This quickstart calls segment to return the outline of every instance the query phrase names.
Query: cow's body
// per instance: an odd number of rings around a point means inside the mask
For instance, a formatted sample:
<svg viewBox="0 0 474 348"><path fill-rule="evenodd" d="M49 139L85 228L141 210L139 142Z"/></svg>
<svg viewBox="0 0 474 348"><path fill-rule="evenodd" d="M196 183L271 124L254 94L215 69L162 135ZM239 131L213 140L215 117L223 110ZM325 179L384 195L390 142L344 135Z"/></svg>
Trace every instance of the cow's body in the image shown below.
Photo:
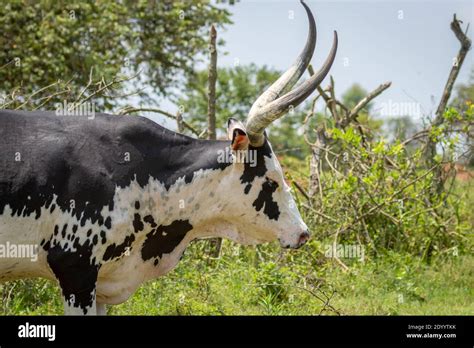
<svg viewBox="0 0 474 348"><path fill-rule="evenodd" d="M0 280L39 276L58 280L71 313L94 313L94 290L99 303L115 304L125 301L143 281L165 274L175 266L189 242L196 238L222 236L246 244L274 240L277 223L282 228L305 227L287 192L274 186L275 181L284 186L281 171L268 144L256 150L256 165L221 161L230 142L197 140L170 131L143 117L98 115L92 120L82 117L67 117L45 112L0 111L0 243L40 244L38 260L0 258ZM281 219L281 207L277 203L278 199L295 212L291 218ZM257 228L251 228L263 216L266 222Z"/></svg>

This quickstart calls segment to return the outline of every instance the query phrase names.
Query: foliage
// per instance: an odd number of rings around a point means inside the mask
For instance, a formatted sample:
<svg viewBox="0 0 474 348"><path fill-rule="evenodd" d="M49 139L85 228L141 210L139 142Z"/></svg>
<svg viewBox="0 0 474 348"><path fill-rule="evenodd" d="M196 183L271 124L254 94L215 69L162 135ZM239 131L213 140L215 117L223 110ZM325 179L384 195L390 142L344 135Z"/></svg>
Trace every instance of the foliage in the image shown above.
<svg viewBox="0 0 474 348"><path fill-rule="evenodd" d="M363 245L368 248L366 256L375 256L386 250L411 253L428 262L435 255L452 252L471 252L472 244L468 242L468 235L472 226L460 212L467 210L465 194L454 195L452 191L453 176L446 177L446 189L440 195L432 195L432 189L436 179L434 174L443 164L440 158L434 168L425 168L421 160L423 148L407 152L405 143L398 141L391 143L382 138L369 139L354 126L350 126L344 129L328 127L327 131L330 141L325 150L333 156L322 157L329 170L321 172L318 193L307 208L309 212L307 217L317 229L318 235L333 236L335 244L340 243ZM461 115L453 109L446 113L447 122L432 132L431 137L437 137L439 142L448 147L454 147L457 141L446 132L450 123L458 121Z"/></svg>
<svg viewBox="0 0 474 348"><path fill-rule="evenodd" d="M104 1L98 2L90 0L67 2L60 1L34 2L9 2L0 7L0 26L2 33L0 40L0 79L2 83L0 92L9 93L16 89L21 89L24 96L60 80L67 81L76 96L87 84L91 71L103 77L104 81L108 82L121 73L134 74L141 70L143 74L137 82L140 86L149 88L140 92L141 97L149 96L151 92L165 93L177 81L177 77L190 73L201 55L207 48L206 34L211 23L217 23L220 27L231 22L229 11L213 5L208 1L191 2L175 1L130 1L118 2ZM106 104L111 107L113 100L108 100Z"/></svg>

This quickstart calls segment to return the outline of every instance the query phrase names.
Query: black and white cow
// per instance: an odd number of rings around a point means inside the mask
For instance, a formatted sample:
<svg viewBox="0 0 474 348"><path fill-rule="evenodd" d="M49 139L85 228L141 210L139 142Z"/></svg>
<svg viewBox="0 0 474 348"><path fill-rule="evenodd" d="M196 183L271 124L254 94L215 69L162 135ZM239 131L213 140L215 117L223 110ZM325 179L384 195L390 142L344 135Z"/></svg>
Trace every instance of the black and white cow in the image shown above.
<svg viewBox="0 0 474 348"><path fill-rule="evenodd" d="M65 312L69 314L105 314L105 304L117 304L125 301L144 281L164 275L176 265L188 244L196 238L224 237L246 245L278 240L283 247L298 248L310 237L284 180L281 167L264 133L265 127L309 96L327 74L334 59L337 47L336 32L332 50L321 70L298 87L281 96L295 84L309 64L315 46L316 29L313 17L307 6L303 4L308 15L310 31L305 48L292 67L259 97L251 109L245 126L232 118L228 125L229 141L198 140L168 130L144 117L98 115L92 120L85 117L61 117L52 112L0 111L0 244L39 245L36 262L16 257L0 257L0 281L29 277L42 277L58 281L64 298ZM237 152L244 155L245 161L235 161Z"/></svg>

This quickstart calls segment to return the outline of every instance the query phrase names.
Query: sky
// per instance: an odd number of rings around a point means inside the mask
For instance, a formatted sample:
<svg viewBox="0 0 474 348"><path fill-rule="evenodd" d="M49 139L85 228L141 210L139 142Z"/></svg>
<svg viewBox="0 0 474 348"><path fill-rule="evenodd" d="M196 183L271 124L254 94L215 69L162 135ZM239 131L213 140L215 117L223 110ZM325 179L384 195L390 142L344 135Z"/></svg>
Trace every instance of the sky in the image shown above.
<svg viewBox="0 0 474 348"><path fill-rule="evenodd" d="M374 109L377 116L410 114L415 121L420 121L423 116L434 112L443 90L450 70L460 46L450 27L454 12L463 22L463 29L469 21L472 25L467 34L471 39L474 25L474 0L412 0L408 1L342 0L306 0L316 19L318 39L312 63L316 70L324 61L332 46L333 30L337 30L339 39L338 52L330 73L334 78L338 97L355 82L370 92L383 82L391 81L393 85L375 100ZM265 65L283 71L290 66L304 46L308 30L306 13L298 0L241 0L233 6L225 6L231 10L233 23L224 31L218 32L218 37L225 40L225 45L219 49L218 67L230 67L236 64L250 64ZM469 52L456 83L467 82L474 63L473 52ZM175 113L177 106L162 100L159 107ZM165 122L159 117L151 118L172 127L169 122ZM323 82L323 87L328 86L328 76ZM196 67L205 69L205 63Z"/></svg>

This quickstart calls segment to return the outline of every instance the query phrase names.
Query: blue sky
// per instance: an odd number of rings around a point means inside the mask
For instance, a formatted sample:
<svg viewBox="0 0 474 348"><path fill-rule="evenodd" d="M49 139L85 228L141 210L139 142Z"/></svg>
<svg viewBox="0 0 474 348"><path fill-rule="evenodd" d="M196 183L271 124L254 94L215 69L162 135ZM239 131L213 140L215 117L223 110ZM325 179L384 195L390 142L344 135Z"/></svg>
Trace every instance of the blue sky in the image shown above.
<svg viewBox="0 0 474 348"><path fill-rule="evenodd" d="M324 1L306 0L315 15L318 33L318 39L312 63L316 69L325 59L332 43L332 30L338 30L339 44L336 60L330 73L334 76L337 95L341 95L348 87L357 82L369 91L386 81L392 81L392 86L377 99L374 107L381 115L387 105L417 106L406 110L418 121L422 116L434 111L443 89L454 58L459 50L459 44L449 26L454 12L466 24L470 22L472 26L467 34L471 37L474 24L474 2L470 0L413 0L409 1L339 0ZM264 65L283 70L290 66L304 45L307 34L307 20L305 12L299 1L271 0L243 0L230 7L234 24L217 34L227 42L219 51L218 66L223 67L232 66L236 63ZM469 52L457 81L465 83L474 64L473 52ZM176 106L163 100L161 107L169 111L176 111ZM175 126L158 118L170 127ZM328 78L322 84L327 86Z"/></svg>

